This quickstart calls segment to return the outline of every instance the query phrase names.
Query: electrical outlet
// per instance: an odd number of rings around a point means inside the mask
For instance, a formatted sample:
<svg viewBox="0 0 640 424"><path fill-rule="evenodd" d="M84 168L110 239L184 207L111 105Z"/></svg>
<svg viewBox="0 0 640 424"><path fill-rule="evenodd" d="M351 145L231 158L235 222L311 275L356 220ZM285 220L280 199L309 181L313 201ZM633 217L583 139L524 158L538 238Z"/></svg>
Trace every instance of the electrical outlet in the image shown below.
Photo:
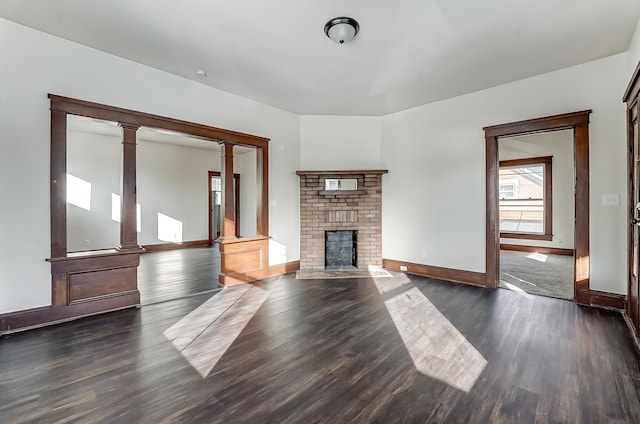
<svg viewBox="0 0 640 424"><path fill-rule="evenodd" d="M85 243L85 247L90 247L90 240L88 239L86 241L85 239L84 245Z"/></svg>
<svg viewBox="0 0 640 424"><path fill-rule="evenodd" d="M420 256L423 258L427 258L427 249L422 249L420 253Z"/></svg>
<svg viewBox="0 0 640 424"><path fill-rule="evenodd" d="M400 267L400 271L405 271L405 273L408 269L408 267L406 266L401 265Z"/></svg>

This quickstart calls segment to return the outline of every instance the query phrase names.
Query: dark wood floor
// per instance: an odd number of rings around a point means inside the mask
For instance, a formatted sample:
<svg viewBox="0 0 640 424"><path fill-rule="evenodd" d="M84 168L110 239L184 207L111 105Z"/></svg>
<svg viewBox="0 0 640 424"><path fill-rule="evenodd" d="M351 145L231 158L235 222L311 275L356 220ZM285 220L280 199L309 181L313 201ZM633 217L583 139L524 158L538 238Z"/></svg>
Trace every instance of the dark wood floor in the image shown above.
<svg viewBox="0 0 640 424"><path fill-rule="evenodd" d="M138 287L140 292L142 306L208 292L222 288L218 283L218 277L220 270L220 255L218 245L214 243L213 247L205 247L152 252L141 255L138 270Z"/></svg>
<svg viewBox="0 0 640 424"><path fill-rule="evenodd" d="M227 290L174 300L3 337L0 341L0 423L80 422L85 423L424 423L640 423L640 359L619 313L579 307L572 302L535 296L528 298L506 290L491 290L399 274L392 278L376 280L382 292L371 279L297 280L291 275L276 277L254 285L249 291L263 289L268 297L211 371L203 378L165 336L166 331L214 296L226 295ZM417 366L431 363L449 368L463 345L476 365L458 361L455 369L435 377ZM439 349L431 343L415 343L420 332L453 349ZM455 386L457 379L471 381L468 391ZM430 316L422 319L423 309L410 308L418 300ZM216 321L213 330L224 330L225 323ZM416 317L423 321L402 327ZM468 378L472 368L479 372Z"/></svg>

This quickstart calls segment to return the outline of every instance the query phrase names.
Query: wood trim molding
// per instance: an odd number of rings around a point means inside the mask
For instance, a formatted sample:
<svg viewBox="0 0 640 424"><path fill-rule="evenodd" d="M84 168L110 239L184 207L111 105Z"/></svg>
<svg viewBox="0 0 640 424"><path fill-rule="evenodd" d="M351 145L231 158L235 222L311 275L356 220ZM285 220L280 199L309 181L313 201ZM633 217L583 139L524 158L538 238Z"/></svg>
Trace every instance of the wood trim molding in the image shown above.
<svg viewBox="0 0 640 424"><path fill-rule="evenodd" d="M293 261L281 264L274 265L270 266L268 272L267 277L270 277L284 274L297 271L300 269L300 260L296 261Z"/></svg>
<svg viewBox="0 0 640 424"><path fill-rule="evenodd" d="M553 241L553 234L540 234L520 233L516 233L500 232L500 238L521 239L530 240L549 241Z"/></svg>
<svg viewBox="0 0 640 424"><path fill-rule="evenodd" d="M499 204L498 191L498 172L499 168L498 143L499 138L565 129L573 129L575 158L575 227L574 292L574 297L577 303L590 305L589 266L589 118L591 110L576 112L533 119L498 125L485 127L486 171L486 286L494 288L498 286L499 254L500 247L498 217Z"/></svg>
<svg viewBox="0 0 640 424"><path fill-rule="evenodd" d="M259 147L266 147L270 139L262 137L181 120L117 107L50 94L48 96L51 101L51 109L75 115L107 120L115 122L125 122L132 125L174 130L174 131L205 138L215 142L223 141L229 144L238 144Z"/></svg>
<svg viewBox="0 0 640 424"><path fill-rule="evenodd" d="M548 254L562 255L567 256L573 256L575 252L573 249L547 247L527 246L523 245L507 244L500 243L500 250L518 251L525 252Z"/></svg>
<svg viewBox="0 0 640 424"><path fill-rule="evenodd" d="M602 308L609 309L613 309L621 312L625 310L626 306L627 296L620 294L590 290L590 298L589 305Z"/></svg>
<svg viewBox="0 0 640 424"><path fill-rule="evenodd" d="M296 175L301 176L313 176L336 175L378 175L387 174L388 170L383 170L309 170L305 171L301 170L300 171L296 171Z"/></svg>
<svg viewBox="0 0 640 424"><path fill-rule="evenodd" d="M146 245L142 246L144 251L140 253L148 253L160 251L164 251L181 249L190 248L210 246L212 244L207 240L196 240L192 241L186 241L179 243L165 243Z"/></svg>
<svg viewBox="0 0 640 424"><path fill-rule="evenodd" d="M503 124L484 127L485 137L506 137L545 132L563 129L568 129L585 124L585 115L588 117L592 110L584 110L582 111L555 115Z"/></svg>
<svg viewBox="0 0 640 424"><path fill-rule="evenodd" d="M259 235L268 236L268 139L266 138L121 108L49 94L51 115L50 135L51 139L50 167L51 177L50 193L51 235L51 288L51 311L39 312L30 325L41 325L40 319L52 321L139 305L136 270L141 249L137 242L136 221L136 130L142 126L175 131L225 145L226 152L236 144L258 148L258 208L257 218ZM130 254L125 265L119 263L124 259L113 252L92 252L79 259L67 252L66 178L67 154L67 115L76 115L119 123L123 130L123 166L121 175L122 193L120 253ZM221 271L235 279L252 278L255 273L249 276L225 268L224 260ZM268 267L268 243L261 247L261 272ZM230 181L234 178L231 166L226 175ZM107 298L118 299L119 303L107 302ZM234 231L233 226L228 234Z"/></svg>
<svg viewBox="0 0 640 424"><path fill-rule="evenodd" d="M426 277L462 283L484 287L485 285L485 274L471 271L453 269L401 261L388 259L383 259L383 268L389 270L401 272L405 272ZM407 266L407 271L401 271L400 266Z"/></svg>
<svg viewBox="0 0 640 424"><path fill-rule="evenodd" d="M105 296L104 298L89 302L77 303L65 306L54 306L37 308L0 315L0 335L56 324L84 317L127 308L134 306L140 307L140 296L137 291L117 296Z"/></svg>
<svg viewBox="0 0 640 424"><path fill-rule="evenodd" d="M553 179L552 164L553 156L545 156L543 157L536 157L507 160L503 160L499 162L499 167L519 167L529 165L533 165L544 164L544 234L508 232L501 232L499 237L508 238L539 240L551 241L553 238L553 194L552 196Z"/></svg>

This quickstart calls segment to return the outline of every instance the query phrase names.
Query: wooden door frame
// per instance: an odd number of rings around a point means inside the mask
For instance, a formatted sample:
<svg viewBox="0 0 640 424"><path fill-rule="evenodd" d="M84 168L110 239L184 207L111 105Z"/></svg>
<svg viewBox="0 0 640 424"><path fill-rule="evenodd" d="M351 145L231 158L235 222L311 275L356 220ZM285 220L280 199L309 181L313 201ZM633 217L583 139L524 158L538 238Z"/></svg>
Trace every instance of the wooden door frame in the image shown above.
<svg viewBox="0 0 640 424"><path fill-rule="evenodd" d="M485 127L486 169L486 265L485 286L491 288L497 288L499 281L500 237L499 232L499 198L498 194L499 172L498 139L503 138L568 129L573 130L574 152L575 203L574 260L574 298L578 304L592 304L592 296L599 296L590 290L589 247L590 236L589 231L589 117L591 110L575 112Z"/></svg>
<svg viewBox="0 0 640 424"><path fill-rule="evenodd" d="M627 221L636 216L635 211L633 187L633 181L635 176L633 174L633 165L635 158L633 157L634 147L634 129L633 125L634 117L634 111L640 116L640 62L639 62L631 78L623 97L623 102L626 103L627 143L628 148L627 153L628 179L627 183L628 203L627 207L628 213ZM630 325L633 333L636 337L640 334L640 327L637 322L633 323L631 312L632 303L631 280L633 269L633 237L631 231L627 231L627 253L628 257L627 272L627 300L625 308L627 315L627 321ZM636 310L636 316L640 315ZM635 293L636 297L639 293ZM635 119L640 119L639 116Z"/></svg>
<svg viewBox="0 0 640 424"><path fill-rule="evenodd" d="M211 207L212 199L212 191L211 180L213 176L221 177L221 172L217 171L208 171L208 205L209 239L208 239L210 246L215 240L212 229L213 219ZM235 189L235 209L236 213L235 228L235 236L239 238L240 236L240 174L234 173Z"/></svg>

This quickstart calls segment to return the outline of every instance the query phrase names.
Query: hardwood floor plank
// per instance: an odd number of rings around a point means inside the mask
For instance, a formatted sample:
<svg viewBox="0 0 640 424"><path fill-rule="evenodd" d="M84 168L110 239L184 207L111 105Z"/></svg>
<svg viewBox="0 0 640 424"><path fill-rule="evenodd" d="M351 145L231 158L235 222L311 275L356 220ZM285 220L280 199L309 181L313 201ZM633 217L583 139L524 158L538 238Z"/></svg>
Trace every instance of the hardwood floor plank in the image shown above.
<svg viewBox="0 0 640 424"><path fill-rule="evenodd" d="M361 422L366 423L565 423L640 422L640 359L623 320L617 313L580 307L571 302L534 296L527 297L506 290L490 290L397 273L389 279L296 280L292 274L232 288L246 294L255 289L264 292L262 303L224 299L219 290L148 304L137 310L125 310L41 329L4 336L0 341L0 423L106 422L111 423L254 423L258 422L307 423ZM195 255L169 259L157 256L156 276L167 270L173 281L206 280L214 272L197 261L212 254L200 249L183 249ZM205 378L179 352L192 344L199 347L194 359L208 361L214 353L220 357ZM468 367L474 351L487 361L477 376ZM416 368L416 361L431 364L432 368ZM223 342L223 334L235 334L232 342ZM179 350L171 342L181 341ZM462 382L469 391L459 389Z"/></svg>

